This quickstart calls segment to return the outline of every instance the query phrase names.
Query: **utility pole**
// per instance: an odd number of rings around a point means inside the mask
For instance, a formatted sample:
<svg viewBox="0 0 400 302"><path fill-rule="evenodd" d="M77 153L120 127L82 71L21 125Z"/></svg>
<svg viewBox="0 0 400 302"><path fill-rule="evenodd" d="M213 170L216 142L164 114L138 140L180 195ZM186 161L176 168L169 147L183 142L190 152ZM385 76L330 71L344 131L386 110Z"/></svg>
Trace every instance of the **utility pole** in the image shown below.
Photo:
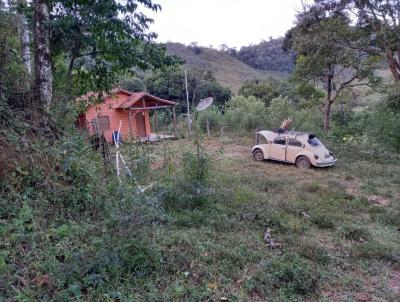
<svg viewBox="0 0 400 302"><path fill-rule="evenodd" d="M187 76L187 72L185 68L185 80L186 90L187 108L187 115L188 133L188 137L190 141L191 139L191 125L190 118L189 101L189 94L188 89Z"/></svg>

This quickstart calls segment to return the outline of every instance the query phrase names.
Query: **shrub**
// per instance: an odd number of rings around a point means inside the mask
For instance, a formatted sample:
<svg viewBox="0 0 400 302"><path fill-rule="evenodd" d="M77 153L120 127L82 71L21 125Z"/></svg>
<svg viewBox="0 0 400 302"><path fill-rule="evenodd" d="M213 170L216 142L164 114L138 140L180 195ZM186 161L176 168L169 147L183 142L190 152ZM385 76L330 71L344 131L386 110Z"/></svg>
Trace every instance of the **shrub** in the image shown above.
<svg viewBox="0 0 400 302"><path fill-rule="evenodd" d="M398 250L394 247L387 243L375 241L369 241L354 247L352 253L353 257L358 258L369 259L382 260L398 262L400 261L400 254Z"/></svg>
<svg viewBox="0 0 400 302"><path fill-rule="evenodd" d="M243 129L248 130L265 127L267 123L267 111L264 103L260 100L252 96L248 97L238 96L231 99L226 105L224 109L224 113L223 120L225 125L232 129L237 130L241 130Z"/></svg>
<svg viewBox="0 0 400 302"><path fill-rule="evenodd" d="M316 287L316 277L313 271L309 262L295 254L286 254L278 259L277 259L271 263L271 268L272 276L277 286L281 284L290 289L295 293L304 295L309 294L315 291Z"/></svg>
<svg viewBox="0 0 400 302"><path fill-rule="evenodd" d="M204 149L201 142L200 138L197 133L195 138L194 143L195 150L193 151L185 152L183 156L183 162L184 176L187 181L191 182L204 183L208 180L209 176L211 159Z"/></svg>
<svg viewBox="0 0 400 302"><path fill-rule="evenodd" d="M287 253L283 255L262 263L256 273L249 280L246 285L249 291L260 293L265 297L270 297L272 292L275 295L284 295L287 300L295 299L296 295L306 296L315 292L317 287L318 279L318 274L312 267L310 262L296 254Z"/></svg>
<svg viewBox="0 0 400 302"><path fill-rule="evenodd" d="M350 240L359 241L368 240L372 237L370 233L367 229L362 226L356 225L344 225L341 231L342 236L346 239Z"/></svg>
<svg viewBox="0 0 400 302"><path fill-rule="evenodd" d="M331 212L323 212L317 210L311 213L311 221L319 227L319 228L324 229L332 229L336 227L335 218L332 214Z"/></svg>
<svg viewBox="0 0 400 302"><path fill-rule="evenodd" d="M328 252L324 249L323 248L319 242L315 241L305 238L303 238L300 243L299 246L299 254L304 257L314 262L324 265L329 263L331 259Z"/></svg>
<svg viewBox="0 0 400 302"><path fill-rule="evenodd" d="M209 186L210 174L211 158L205 151L198 133L195 130L194 143L194 150L185 152L183 156L183 177L177 177L171 181L167 181L160 189L164 198L166 207L170 209L193 209L202 205L214 194L214 190Z"/></svg>
<svg viewBox="0 0 400 302"><path fill-rule="evenodd" d="M215 106L211 106L205 110L201 111L198 116L197 121L200 127L203 131L206 131L207 127L207 121L208 121L210 129L211 130L220 130L217 128L221 125L222 119L222 117L220 112Z"/></svg>
<svg viewBox="0 0 400 302"><path fill-rule="evenodd" d="M278 98L273 99L269 108L268 109L268 125L273 128L279 128L279 127L284 119L291 116L296 124L298 123L294 117L295 113L295 108L294 104L290 101L288 97L283 97L279 96Z"/></svg>

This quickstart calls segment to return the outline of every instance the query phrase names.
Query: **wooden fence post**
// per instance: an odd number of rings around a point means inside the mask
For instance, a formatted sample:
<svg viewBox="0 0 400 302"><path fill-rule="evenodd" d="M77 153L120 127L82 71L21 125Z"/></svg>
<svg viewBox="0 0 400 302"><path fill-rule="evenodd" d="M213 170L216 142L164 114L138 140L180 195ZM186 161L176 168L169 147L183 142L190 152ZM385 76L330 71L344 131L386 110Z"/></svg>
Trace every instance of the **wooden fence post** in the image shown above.
<svg viewBox="0 0 400 302"><path fill-rule="evenodd" d="M258 145L259 143L259 135L258 137L259 128L258 127L254 130L256 130L255 133L255 145Z"/></svg>
<svg viewBox="0 0 400 302"><path fill-rule="evenodd" d="M206 123L207 135L208 141L210 138L210 126L209 121L207 118Z"/></svg>
<svg viewBox="0 0 400 302"><path fill-rule="evenodd" d="M177 138L176 127L176 117L175 106L173 106L173 126L174 138Z"/></svg>

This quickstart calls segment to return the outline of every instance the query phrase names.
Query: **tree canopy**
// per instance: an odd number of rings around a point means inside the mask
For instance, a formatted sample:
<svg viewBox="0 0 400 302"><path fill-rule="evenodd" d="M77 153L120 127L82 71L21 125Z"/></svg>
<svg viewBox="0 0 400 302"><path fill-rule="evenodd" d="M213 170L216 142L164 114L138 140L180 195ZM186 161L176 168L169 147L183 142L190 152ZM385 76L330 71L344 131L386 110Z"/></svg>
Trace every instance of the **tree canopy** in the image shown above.
<svg viewBox="0 0 400 302"><path fill-rule="evenodd" d="M155 11L161 10L160 5L154 3L150 0L129 0L124 2L111 0L101 1L88 0L79 2L68 0L50 2L50 30L51 46L54 57L62 56L67 64L66 80L67 90L69 90L74 76L78 77L74 83L79 92L91 89L101 90L109 88L109 84L115 81L115 76L120 73L131 70L134 66L144 69L151 68L160 68L163 64L170 63L171 57L164 56L164 48L160 45L151 43L156 34L148 31L148 26L153 20L147 17L141 12L143 8Z"/></svg>
<svg viewBox="0 0 400 302"><path fill-rule="evenodd" d="M178 66L173 66L163 70L156 71L154 74L147 76L144 81L147 89L150 93L163 98L177 101L182 107L186 107L185 77L183 68ZM187 70L188 83L189 99L192 106L194 106L202 99L208 97L213 97L215 104L222 104L231 98L231 91L227 88L221 86L216 80L214 76L210 71L195 68L191 68Z"/></svg>
<svg viewBox="0 0 400 302"><path fill-rule="evenodd" d="M337 17L346 18L352 21L353 34L349 36L347 32L343 32L339 29L335 27L326 27L333 35L336 43L348 49L360 50L370 55L378 55L385 59L389 67L395 81L400 82L400 0L316 0L309 10L311 14L311 18L309 18L309 24L319 24L321 20L327 17Z"/></svg>
<svg viewBox="0 0 400 302"><path fill-rule="evenodd" d="M270 78L263 80L255 79L248 81L244 82L240 89L239 88L238 94L247 97L252 96L256 97L264 102L268 106L272 100L278 97L283 91L283 83L280 81L272 77L268 77Z"/></svg>
<svg viewBox="0 0 400 302"><path fill-rule="evenodd" d="M326 131L330 126L330 117L331 105L337 98L341 97L348 88L361 85L369 85L375 83L374 71L377 58L373 57L368 57L366 53L360 49L349 48L337 42L337 37L346 36L351 39L355 34L354 29L349 25L351 20L347 17L342 15L336 16L320 16L316 21L315 12L315 6L297 15L297 25L287 33L284 48L295 50L297 54L296 67L293 75L293 79L298 82L302 82L306 84L313 83L315 87L322 86L325 92L325 99L321 106L324 113L324 127Z"/></svg>

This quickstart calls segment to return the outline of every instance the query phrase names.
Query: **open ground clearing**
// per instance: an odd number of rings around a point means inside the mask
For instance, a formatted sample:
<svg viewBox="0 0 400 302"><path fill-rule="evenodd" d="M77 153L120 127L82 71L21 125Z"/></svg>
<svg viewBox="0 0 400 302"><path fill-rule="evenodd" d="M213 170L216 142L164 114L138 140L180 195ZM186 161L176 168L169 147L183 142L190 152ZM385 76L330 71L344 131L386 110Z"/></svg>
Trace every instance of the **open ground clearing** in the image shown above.
<svg viewBox="0 0 400 302"><path fill-rule="evenodd" d="M266 161L260 163L253 160L250 153L251 139L226 139L205 141L205 149L213 156L211 188L213 192L199 205L189 208L180 203L184 196L175 196L167 209L172 218L169 223L153 232L153 240L160 249L168 249L174 268L173 274L147 281L157 287L158 293L165 297L174 296L176 300L187 301L211 300L216 301L313 301L398 301L400 297L399 287L400 227L399 210L400 166L398 161L380 159L359 154L354 150L337 148L338 165L334 168L301 170L292 165ZM180 140L167 143L167 153L172 155L174 171L178 173L181 154L192 147L187 141ZM157 179L163 172L163 162L159 160L153 166L153 179ZM269 247L264 237L268 228L276 244L274 248ZM164 145L151 146L157 159L162 158Z"/></svg>

